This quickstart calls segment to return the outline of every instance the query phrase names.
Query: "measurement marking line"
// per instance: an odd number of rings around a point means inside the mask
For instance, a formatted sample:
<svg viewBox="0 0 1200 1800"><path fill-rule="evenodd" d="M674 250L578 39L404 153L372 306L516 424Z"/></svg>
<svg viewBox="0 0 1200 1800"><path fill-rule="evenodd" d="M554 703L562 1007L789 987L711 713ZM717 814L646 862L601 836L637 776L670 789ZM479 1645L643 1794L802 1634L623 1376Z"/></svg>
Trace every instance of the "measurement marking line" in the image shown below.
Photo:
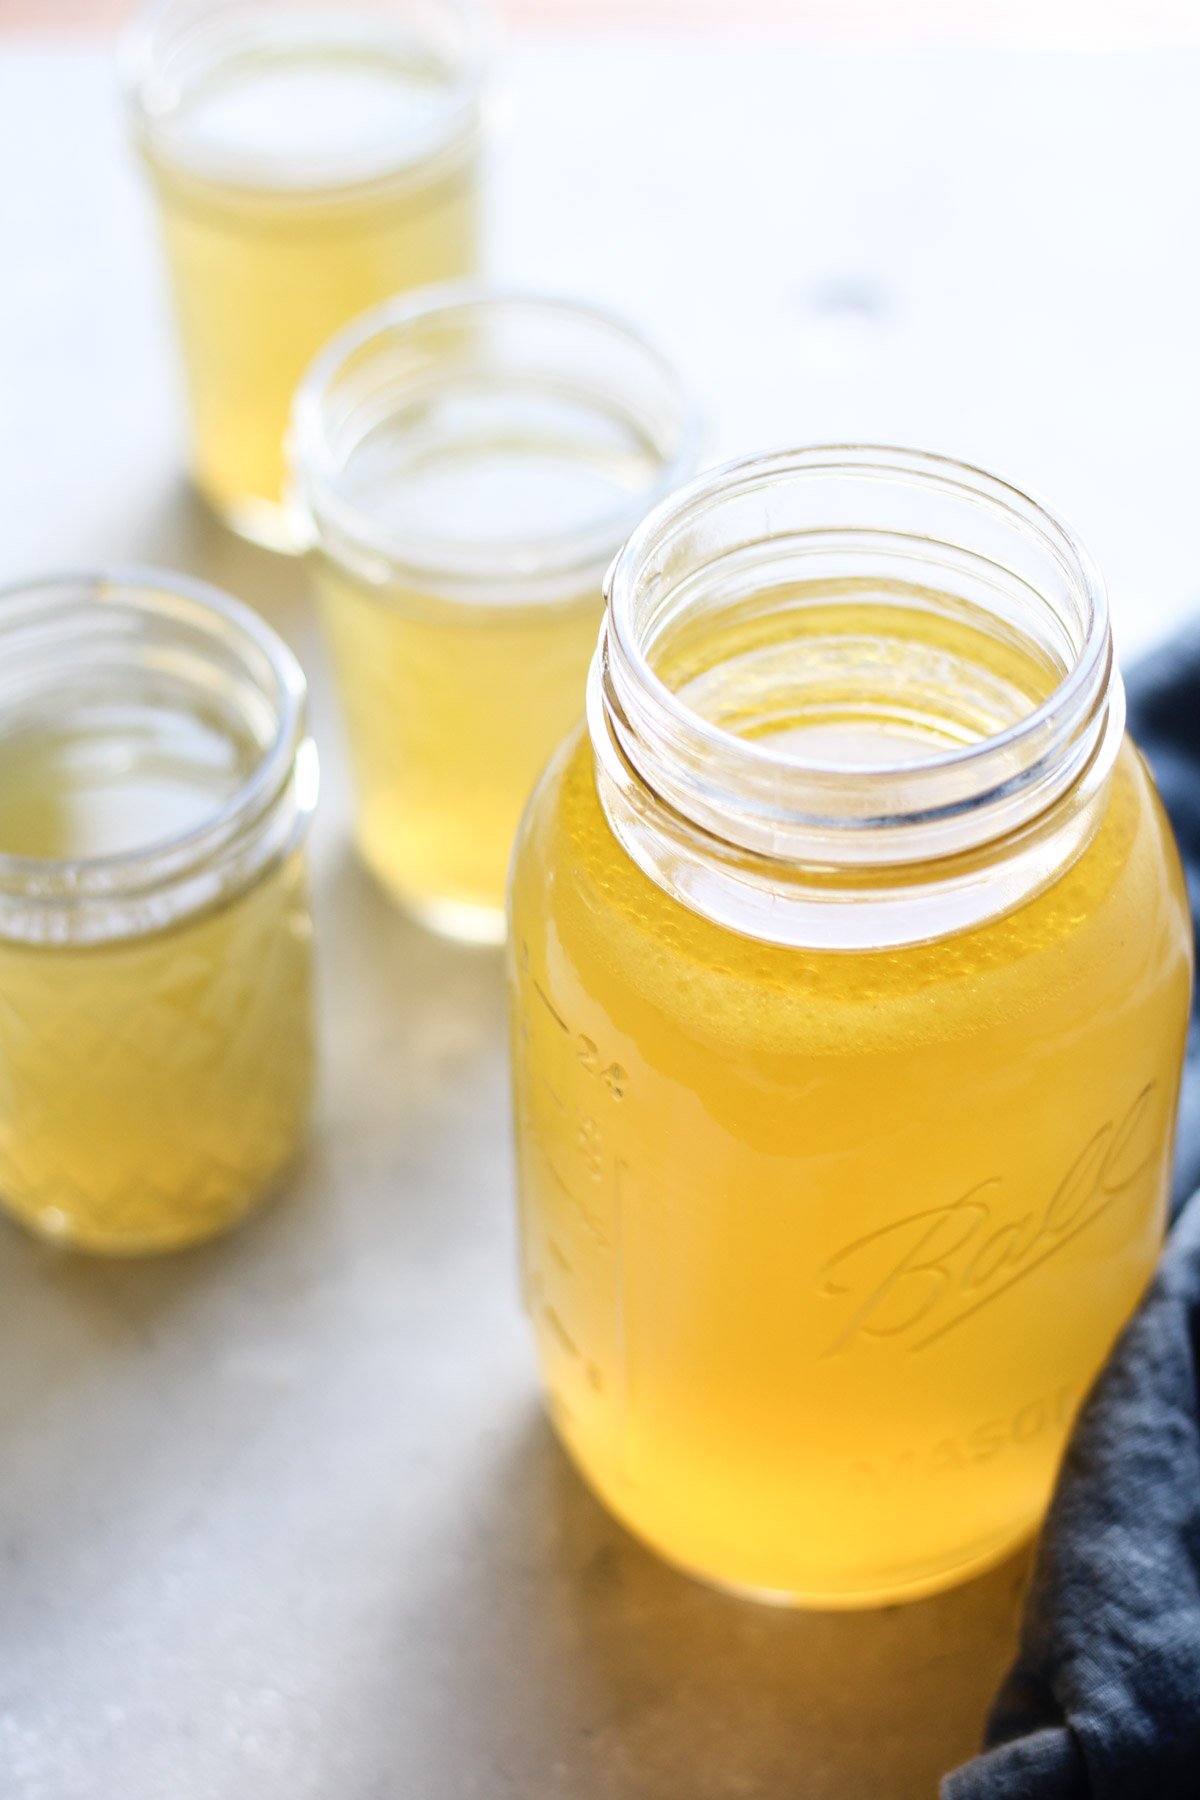
<svg viewBox="0 0 1200 1800"><path fill-rule="evenodd" d="M536 978L531 977L534 990L555 1022L566 1035L570 1036L570 1028L555 1007Z"/></svg>
<svg viewBox="0 0 1200 1800"><path fill-rule="evenodd" d="M618 1155L613 1170L614 1298L614 1321L617 1359L618 1417L618 1460L625 1479L635 1483L632 1408L633 1403L630 1332L627 1285L627 1259L630 1250L624 1176L627 1172L627 1166Z"/></svg>
<svg viewBox="0 0 1200 1800"><path fill-rule="evenodd" d="M543 1316L569 1355L576 1360L581 1360L581 1352L567 1331L555 1308L547 1304L542 1307Z"/></svg>
<svg viewBox="0 0 1200 1800"><path fill-rule="evenodd" d="M553 1257L563 1271L569 1274L573 1272L572 1265L555 1238L548 1238L548 1246Z"/></svg>
<svg viewBox="0 0 1200 1800"><path fill-rule="evenodd" d="M543 1147L541 1152L544 1164L550 1175L587 1230L601 1247L609 1249L610 1240L600 1223L579 1197L575 1190L564 1179Z"/></svg>
<svg viewBox="0 0 1200 1800"><path fill-rule="evenodd" d="M560 1112L565 1115L567 1111L566 1105L544 1074L540 1074L539 1078L549 1097Z"/></svg>

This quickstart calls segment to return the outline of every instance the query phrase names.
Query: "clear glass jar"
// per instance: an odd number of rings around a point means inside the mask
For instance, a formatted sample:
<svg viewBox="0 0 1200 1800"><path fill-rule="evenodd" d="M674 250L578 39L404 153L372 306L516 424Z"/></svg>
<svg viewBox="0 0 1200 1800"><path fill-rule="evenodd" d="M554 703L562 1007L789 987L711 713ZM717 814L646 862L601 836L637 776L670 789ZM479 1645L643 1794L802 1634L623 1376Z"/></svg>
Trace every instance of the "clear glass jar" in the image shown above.
<svg viewBox="0 0 1200 1800"><path fill-rule="evenodd" d="M697 422L676 374L638 335L603 313L576 304L473 287L449 287L389 304L347 328L319 357L297 396L291 443L296 500L313 546L312 565L348 732L356 788L358 845L364 860L390 893L433 929L476 941L503 938L506 870L519 817L538 772L581 711L586 675L601 620L603 572L624 537L652 502L691 471Z"/></svg>
<svg viewBox="0 0 1200 1800"><path fill-rule="evenodd" d="M312 1081L311 952L303 840L316 798L316 754L307 733L304 677L288 649L252 612L217 592L167 572L118 571L55 577L0 591L0 1204L39 1235L80 1249L117 1254L173 1249L223 1231L266 1195L292 1159L308 1118Z"/></svg>
<svg viewBox="0 0 1200 1800"><path fill-rule="evenodd" d="M608 1506L662 1554L710 1580L775 1600L835 1607L902 1599L957 1581L1004 1555L1039 1522L1073 1412L1150 1275L1161 1239L1190 989L1191 929L1175 849L1143 761L1122 734L1123 702L1100 576L1069 529L1025 495L979 471L911 451L818 449L737 463L695 482L645 520L614 563L584 733L561 748L532 799L513 864L510 943L524 1284L552 1414L569 1452Z"/></svg>
<svg viewBox="0 0 1200 1800"><path fill-rule="evenodd" d="M154 181L175 301L191 412L194 476L203 494L234 530L276 549L291 549L283 498L283 436L295 387L316 350L347 320L396 291L472 272L477 265L480 111L486 40L472 0L357 0L336 8L326 0L161 0L141 12L123 43L124 78L136 136Z"/></svg>

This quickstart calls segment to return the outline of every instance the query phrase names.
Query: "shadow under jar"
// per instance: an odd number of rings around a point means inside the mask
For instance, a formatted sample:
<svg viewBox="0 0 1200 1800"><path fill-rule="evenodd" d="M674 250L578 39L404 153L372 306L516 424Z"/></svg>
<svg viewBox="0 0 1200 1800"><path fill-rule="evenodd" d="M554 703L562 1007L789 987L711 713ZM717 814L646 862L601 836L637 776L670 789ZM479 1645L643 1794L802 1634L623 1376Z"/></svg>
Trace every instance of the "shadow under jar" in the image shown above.
<svg viewBox="0 0 1200 1800"><path fill-rule="evenodd" d="M322 0L164 0L141 13L124 40L123 67L133 125L157 195L188 388L195 479L203 495L233 529L274 549L292 549L282 498L285 430L294 389L315 352L347 320L398 290L473 272L477 264L481 84L485 59L480 16L469 0L355 0L337 8Z"/></svg>
<svg viewBox="0 0 1200 1800"><path fill-rule="evenodd" d="M917 452L853 448L803 451L729 465L667 500L635 533L612 568L605 628L590 678L588 724L553 759L528 810L513 868L510 951L523 1272L549 1403L560 1437L600 1497L651 1546L697 1575L763 1598L817 1606L875 1605L951 1585L999 1559L1040 1522L1074 1410L1151 1274L1162 1236L1190 987L1191 929L1174 845L1144 763L1127 739L1101 578L1070 530L1030 498L982 472Z"/></svg>
<svg viewBox="0 0 1200 1800"><path fill-rule="evenodd" d="M251 612L222 595L169 573L121 571L57 577L0 592L0 1203L35 1233L81 1249L114 1254L170 1250L223 1231L264 1197L292 1159L307 1122L312 1082L311 937L303 843L316 796L316 759L305 721L305 679L287 648Z"/></svg>
<svg viewBox="0 0 1200 1800"><path fill-rule="evenodd" d="M505 878L520 813L545 762L582 711L586 676L603 613L603 572L633 524L693 467L697 426L677 375L637 334L604 314L571 302L452 286L387 305L347 329L318 359L297 396L291 443L295 495L313 545L311 564L349 739L361 856L388 892L423 922L448 935L483 942L503 938Z"/></svg>

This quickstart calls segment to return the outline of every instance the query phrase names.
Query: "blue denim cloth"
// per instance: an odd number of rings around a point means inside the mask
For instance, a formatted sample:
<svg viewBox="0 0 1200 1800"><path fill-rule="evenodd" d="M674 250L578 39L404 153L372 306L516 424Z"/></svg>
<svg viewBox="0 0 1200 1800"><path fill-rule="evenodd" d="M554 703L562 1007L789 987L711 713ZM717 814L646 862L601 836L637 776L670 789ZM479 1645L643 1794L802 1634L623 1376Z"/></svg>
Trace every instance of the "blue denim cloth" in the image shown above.
<svg viewBox="0 0 1200 1800"><path fill-rule="evenodd" d="M1200 1190L1200 1032L1194 1007L1180 1116L1174 1196L1177 1216L1155 1281L1093 1389L1076 1426L1045 1527L1022 1623L1019 1653L988 1718L985 1752L942 1782L942 1800L1200 1800ZM1171 816L1187 872L1193 920L1200 920L1200 639L1199 635L1144 662L1129 682L1131 730L1148 757Z"/></svg>

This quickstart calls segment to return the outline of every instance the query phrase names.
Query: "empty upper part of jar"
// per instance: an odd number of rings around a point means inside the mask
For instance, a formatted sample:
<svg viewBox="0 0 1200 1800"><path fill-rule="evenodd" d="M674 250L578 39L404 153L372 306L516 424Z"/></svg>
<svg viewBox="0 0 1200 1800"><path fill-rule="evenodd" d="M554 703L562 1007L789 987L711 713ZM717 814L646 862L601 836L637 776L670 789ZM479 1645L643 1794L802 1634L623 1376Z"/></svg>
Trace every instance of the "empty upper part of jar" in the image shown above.
<svg viewBox="0 0 1200 1800"><path fill-rule="evenodd" d="M609 574L607 619L591 680L589 716L604 807L617 837L649 874L697 910L752 935L824 947L856 948L930 938L1004 912L1051 879L1086 843L1123 730L1123 691L1113 660L1105 591L1090 557L1067 526L1040 504L996 477L942 457L877 447L830 447L752 458L709 473L663 503L630 538Z"/></svg>
<svg viewBox="0 0 1200 1800"><path fill-rule="evenodd" d="M137 134L150 157L203 179L239 188L314 193L412 176L424 179L431 163L462 154L477 136L488 35L483 16L471 0L355 0L337 7L324 0L161 0L138 13L122 41L121 68Z"/></svg>
<svg viewBox="0 0 1200 1800"><path fill-rule="evenodd" d="M305 678L286 645L253 613L225 595L170 573L125 570L58 576L0 591L0 938L49 943L91 943L155 931L242 891L299 841L316 802L316 755L307 733Z"/></svg>
<svg viewBox="0 0 1200 1800"><path fill-rule="evenodd" d="M411 592L475 604L524 604L596 594L610 558L640 517L693 468L699 427L676 371L637 333L602 311L578 303L454 283L395 300L363 316L336 337L313 364L296 398L290 444L295 497L309 535L324 554L375 584L396 583Z"/></svg>

